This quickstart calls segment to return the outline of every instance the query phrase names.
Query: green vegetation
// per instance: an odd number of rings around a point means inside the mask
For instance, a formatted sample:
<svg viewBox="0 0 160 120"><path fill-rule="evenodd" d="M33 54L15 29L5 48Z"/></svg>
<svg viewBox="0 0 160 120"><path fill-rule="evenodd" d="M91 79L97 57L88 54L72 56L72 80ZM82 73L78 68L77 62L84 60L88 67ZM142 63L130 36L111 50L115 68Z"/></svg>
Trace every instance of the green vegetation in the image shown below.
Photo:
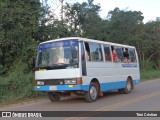
<svg viewBox="0 0 160 120"><path fill-rule="evenodd" d="M118 7L106 14L106 19L103 19L99 16L99 12L102 6L93 4L93 0L88 0L88 2L79 3L71 4L66 3L63 10L64 16L62 20L58 20L50 9L48 5L45 0L43 0L43 4L38 0L1 0L0 5L0 72L0 102L13 102L21 99L30 98L34 98L43 94L34 92L33 89L34 74L34 70L36 55L37 48L39 43L51 39L62 37L71 37L75 36L88 38L112 42L125 44L132 45L136 47L138 52L140 63L141 72L141 76L142 80L155 78L159 77L160 67L160 19L158 15L156 21L151 21L147 23L143 23L143 13L139 11L121 10Z"/></svg>
<svg viewBox="0 0 160 120"><path fill-rule="evenodd" d="M41 93L34 92L33 88L34 86L34 73L32 72L26 72L27 64L20 61L18 61L13 67L11 71L7 75L0 78L2 80L0 86L0 91L1 95L0 100L1 105L3 103L13 103L13 102L28 98L34 98L41 95L44 95Z"/></svg>
<svg viewBox="0 0 160 120"><path fill-rule="evenodd" d="M153 79L160 78L160 70L149 70L151 71L142 70L141 73L141 77L142 81L145 81Z"/></svg>

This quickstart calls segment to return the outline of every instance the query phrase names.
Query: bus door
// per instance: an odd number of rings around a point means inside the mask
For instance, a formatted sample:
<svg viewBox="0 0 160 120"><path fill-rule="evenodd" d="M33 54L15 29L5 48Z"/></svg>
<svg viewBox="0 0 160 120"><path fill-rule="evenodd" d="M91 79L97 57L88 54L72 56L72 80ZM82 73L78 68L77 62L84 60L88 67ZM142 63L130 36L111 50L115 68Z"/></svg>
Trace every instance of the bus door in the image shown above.
<svg viewBox="0 0 160 120"><path fill-rule="evenodd" d="M82 75L82 76L86 76L87 75L86 66L86 60L85 53L84 44L81 40L80 44L81 46L81 69L82 73L81 71Z"/></svg>

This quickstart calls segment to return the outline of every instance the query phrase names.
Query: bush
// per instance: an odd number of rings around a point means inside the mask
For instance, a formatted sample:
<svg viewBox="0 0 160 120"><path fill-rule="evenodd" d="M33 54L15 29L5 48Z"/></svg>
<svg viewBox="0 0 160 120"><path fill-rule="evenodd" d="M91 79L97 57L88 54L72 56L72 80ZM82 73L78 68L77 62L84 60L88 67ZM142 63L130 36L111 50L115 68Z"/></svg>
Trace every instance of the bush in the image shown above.
<svg viewBox="0 0 160 120"><path fill-rule="evenodd" d="M8 74L8 75L4 77L0 77L0 83L1 87L0 88L1 97L0 98L0 102L14 102L21 99L32 97L37 97L35 96L40 95L40 93L34 92L34 73L32 72L27 72L27 64L21 61L18 61L11 69L11 70Z"/></svg>
<svg viewBox="0 0 160 120"><path fill-rule="evenodd" d="M142 70L141 73L141 77L142 81L147 80L158 78L160 78L160 73L159 75L160 71L160 70L153 70L145 71L147 70Z"/></svg>
<svg viewBox="0 0 160 120"><path fill-rule="evenodd" d="M152 61L147 62L149 61L142 61L141 64L141 69L144 70L149 71L154 69L155 63Z"/></svg>

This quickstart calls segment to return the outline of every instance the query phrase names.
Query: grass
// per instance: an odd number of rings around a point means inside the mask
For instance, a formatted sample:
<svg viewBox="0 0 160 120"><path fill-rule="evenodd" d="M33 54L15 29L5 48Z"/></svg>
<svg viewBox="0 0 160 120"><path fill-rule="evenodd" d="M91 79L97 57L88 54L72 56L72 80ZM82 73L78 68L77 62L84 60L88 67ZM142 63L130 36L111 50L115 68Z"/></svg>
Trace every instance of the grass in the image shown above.
<svg viewBox="0 0 160 120"><path fill-rule="evenodd" d="M160 78L160 70L153 70L145 71L147 70L142 70L140 74L141 74L141 80L144 81L150 80L158 78Z"/></svg>
<svg viewBox="0 0 160 120"><path fill-rule="evenodd" d="M0 107L4 107L3 106L5 107L9 105L16 104L22 104L29 103L36 102L40 100L45 99L47 98L46 94L42 94L36 97L32 97L22 98L15 101L16 100L12 100L12 102L7 100L8 101L2 101L4 102L0 103Z"/></svg>
<svg viewBox="0 0 160 120"><path fill-rule="evenodd" d="M0 104L6 104L16 103L22 100L31 99L32 99L36 98L40 96L44 96L46 94L37 92L34 91L34 72L27 72L26 68L27 68L25 63L19 62L11 69L7 76L0 76Z"/></svg>

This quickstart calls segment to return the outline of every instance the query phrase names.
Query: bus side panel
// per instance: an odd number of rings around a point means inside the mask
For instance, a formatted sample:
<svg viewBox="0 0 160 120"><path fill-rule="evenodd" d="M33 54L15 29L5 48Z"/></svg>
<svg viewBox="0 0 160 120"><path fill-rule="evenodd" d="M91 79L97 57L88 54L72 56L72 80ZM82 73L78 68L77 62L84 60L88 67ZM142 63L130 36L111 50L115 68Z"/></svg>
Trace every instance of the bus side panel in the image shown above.
<svg viewBox="0 0 160 120"><path fill-rule="evenodd" d="M83 77L83 84L89 85L92 79L95 78L99 81L100 85L100 90L103 92L116 89L124 88L126 85L126 83L128 76L131 76L133 81L134 85L138 84L140 81L139 67L137 63L123 63L101 62L88 62L87 65L87 76L85 77Z"/></svg>

